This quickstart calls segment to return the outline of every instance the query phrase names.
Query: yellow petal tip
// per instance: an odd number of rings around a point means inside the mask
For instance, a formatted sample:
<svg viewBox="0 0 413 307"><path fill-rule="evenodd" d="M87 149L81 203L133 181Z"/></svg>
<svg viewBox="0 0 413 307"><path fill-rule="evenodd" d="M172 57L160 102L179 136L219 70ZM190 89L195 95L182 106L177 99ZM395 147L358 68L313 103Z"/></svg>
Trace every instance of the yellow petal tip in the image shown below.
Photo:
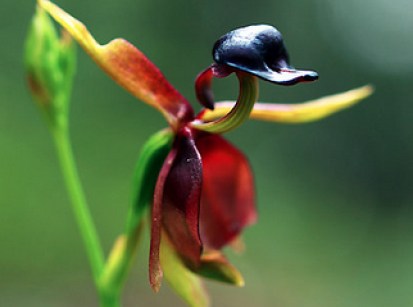
<svg viewBox="0 0 413 307"><path fill-rule="evenodd" d="M283 104L257 103L250 117L254 119L277 122L290 123L302 123L316 121L322 119L352 106L371 95L374 91L374 87L370 84L358 88L341 93L327 96L314 100L297 104Z"/></svg>

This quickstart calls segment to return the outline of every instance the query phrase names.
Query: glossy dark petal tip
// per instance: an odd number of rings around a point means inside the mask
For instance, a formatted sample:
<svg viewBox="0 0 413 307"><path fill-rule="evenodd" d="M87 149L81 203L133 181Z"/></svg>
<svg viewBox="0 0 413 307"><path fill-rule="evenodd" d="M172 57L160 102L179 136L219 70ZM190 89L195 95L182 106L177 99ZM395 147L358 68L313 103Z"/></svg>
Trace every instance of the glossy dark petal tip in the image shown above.
<svg viewBox="0 0 413 307"><path fill-rule="evenodd" d="M318 80L318 75L316 72L312 71L295 70L291 68L287 69L282 69L278 71L271 71L260 74L258 73L253 74L267 81L282 85L287 85L285 86L294 85L303 82L312 82Z"/></svg>

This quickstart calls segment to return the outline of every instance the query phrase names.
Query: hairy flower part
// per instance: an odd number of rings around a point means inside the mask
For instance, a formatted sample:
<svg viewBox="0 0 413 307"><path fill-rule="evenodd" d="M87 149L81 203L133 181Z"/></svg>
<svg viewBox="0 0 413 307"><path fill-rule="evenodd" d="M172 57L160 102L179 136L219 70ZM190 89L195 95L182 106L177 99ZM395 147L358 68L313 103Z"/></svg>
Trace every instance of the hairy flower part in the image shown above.
<svg viewBox="0 0 413 307"><path fill-rule="evenodd" d="M371 88L367 87L315 101L288 107L283 104L256 104L258 97L258 78L278 84L285 85L314 81L319 77L315 72L296 70L290 66L288 56L280 32L271 26L263 25L241 28L230 32L218 40L213 49L214 63L198 76L195 83L197 98L206 109L196 116L188 102L164 77L155 65L133 45L122 39L116 39L105 45L99 45L83 24L47 0L38 0L39 4L74 37L96 63L121 86L144 102L159 110L166 118L170 126L168 132L159 138L165 144L156 148L157 159L147 159L153 163L160 157L165 157L153 168L158 170L157 179L150 178L145 191L154 191L151 200L151 237L149 259L149 277L152 288L158 292L163 276L190 306L207 306L208 300L197 276L205 277L240 286L244 284L242 276L226 259L220 250L238 239L244 229L257 220L253 174L247 160L242 153L220 135L237 127L250 117L269 121L296 123L320 119L347 107L371 94ZM236 102L215 102L212 93L212 79L225 77L233 73L237 75L240 85L240 93ZM132 228L139 220L147 205L147 201L137 202L135 211L139 218L131 218L127 228Z"/></svg>

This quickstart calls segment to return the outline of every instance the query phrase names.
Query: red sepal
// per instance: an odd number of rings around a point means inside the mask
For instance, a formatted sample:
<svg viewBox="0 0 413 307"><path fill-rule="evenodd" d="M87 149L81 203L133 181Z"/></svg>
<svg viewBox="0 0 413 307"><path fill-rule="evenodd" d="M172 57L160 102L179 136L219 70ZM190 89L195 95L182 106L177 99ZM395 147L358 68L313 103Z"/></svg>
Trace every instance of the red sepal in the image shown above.
<svg viewBox="0 0 413 307"><path fill-rule="evenodd" d="M162 217L162 209L165 183L174 161L177 154L176 148L172 148L163 165L158 178L155 188L152 212L151 234L149 264L149 276L150 284L154 291L158 293L162 280L163 276L159 258L161 237Z"/></svg>
<svg viewBox="0 0 413 307"><path fill-rule="evenodd" d="M199 138L196 143L202 158L203 170L203 187L201 199L200 228L202 242L207 249L220 249L227 244L234 240L246 226L250 225L256 221L257 215L255 204L255 193L253 175L247 160L241 152L231 144L220 136L214 135Z"/></svg>

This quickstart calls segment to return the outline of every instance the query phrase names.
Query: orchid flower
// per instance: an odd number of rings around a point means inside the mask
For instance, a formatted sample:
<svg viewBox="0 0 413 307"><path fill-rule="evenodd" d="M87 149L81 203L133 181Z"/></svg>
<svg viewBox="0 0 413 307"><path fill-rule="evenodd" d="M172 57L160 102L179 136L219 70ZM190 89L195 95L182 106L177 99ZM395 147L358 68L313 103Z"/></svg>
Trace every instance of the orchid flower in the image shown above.
<svg viewBox="0 0 413 307"><path fill-rule="evenodd" d="M134 230L141 226L148 205L151 213L151 236L149 260L149 277L152 288L158 292L163 276L187 302L194 306L204 306L208 303L198 276L201 276L243 286L242 276L226 259L220 250L236 241L246 227L252 225L257 219L253 174L244 154L220 135L238 127L249 118L275 122L300 123L317 120L344 109L369 96L373 90L368 86L314 101L291 105L268 103L258 103L258 78L280 85L290 85L317 80L318 75L311 71L297 70L290 66L288 55L279 31L269 25L255 25L234 30L221 37L213 47L214 63L198 75L194 84L198 100L205 108L197 116L189 103L166 79L155 65L141 52L124 39L115 39L105 45L99 45L83 24L49 1L38 0L39 4L70 34L96 63L121 86L137 98L158 110L167 120L169 127L153 136L143 149L135 176L136 188L125 234L118 241L109 259L107 273L117 269ZM237 77L241 86L237 101L214 102L211 86L213 77L222 78L234 73ZM110 273L103 274L102 280L109 279Z"/></svg>

